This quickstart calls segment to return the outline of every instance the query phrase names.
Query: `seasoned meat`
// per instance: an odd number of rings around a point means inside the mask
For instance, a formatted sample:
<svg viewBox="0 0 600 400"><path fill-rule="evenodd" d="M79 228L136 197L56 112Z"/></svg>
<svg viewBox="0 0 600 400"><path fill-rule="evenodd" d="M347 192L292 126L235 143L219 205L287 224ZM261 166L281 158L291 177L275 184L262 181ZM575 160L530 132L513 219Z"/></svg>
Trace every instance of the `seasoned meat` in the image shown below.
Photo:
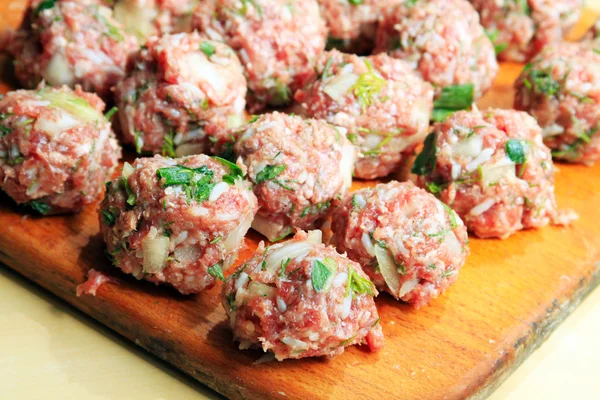
<svg viewBox="0 0 600 400"><path fill-rule="evenodd" d="M236 341L240 342L240 350L256 346L266 352L272 352L278 360L319 356L331 357L343 353L345 347L366 342L373 352L384 346L384 339L373 297L377 295L376 289L358 264L341 255L332 247L321 244L319 230L309 233L299 232L292 240L265 248L262 242L254 256L232 275L223 287L222 300Z"/></svg>
<svg viewBox="0 0 600 400"><path fill-rule="evenodd" d="M600 157L600 54L587 43L565 43L549 45L525 67L516 83L515 109L527 111L536 118L543 130L544 143L553 150L553 156L558 159L590 165L596 162Z"/></svg>
<svg viewBox="0 0 600 400"><path fill-rule="evenodd" d="M87 91L93 91L105 99L110 98L110 89L123 77L128 55L137 50L138 46L134 37L124 32L120 23L114 20L111 9L102 5L96 0L83 0L79 1L63 0L50 1L40 0L32 0L22 26L9 39L8 50L14 58L15 72L21 84L27 88L35 88L43 79L47 84L56 86L65 85L72 87L78 83Z"/></svg>
<svg viewBox="0 0 600 400"><path fill-rule="evenodd" d="M141 158L124 166L122 175L107 185L107 194L100 207L99 214L101 230L107 246L107 252L115 266L139 279L144 279L158 284L163 283L169 284L183 294L197 293L213 286L217 279L223 279L223 273L235 260L258 207L256 198L251 191L248 183L242 180L242 171L239 167L224 160L201 155L172 159L157 155L153 158Z"/></svg>
<svg viewBox="0 0 600 400"><path fill-rule="evenodd" d="M355 177L370 179L386 176L399 167L404 159L412 154L416 146L422 142L428 131L433 104L433 88L414 73L408 64L383 54L364 58L335 51L325 53L320 57L316 67L319 78L304 89L297 92L295 99L301 103L306 114L313 118L322 119L332 124L343 128L347 136L360 150L360 158L356 164Z"/></svg>
<svg viewBox="0 0 600 400"><path fill-rule="evenodd" d="M479 16L467 0L430 0L428 1L404 2L387 10L378 28L376 52L387 52L394 57L405 60L427 81L435 85L438 96L443 88L455 85L472 84L475 99L481 97L491 86L498 71L498 67L493 46L479 22Z"/></svg>
<svg viewBox="0 0 600 400"><path fill-rule="evenodd" d="M551 222L558 224L567 224L574 215L557 211L554 190L554 168L549 149L543 144L541 128L532 117L523 112L512 110L490 109L482 112L477 110L457 112L445 121L435 125L413 167L418 185L437 195L442 201L452 207L468 227L476 236L484 238L506 238L520 229L542 227Z"/></svg>
<svg viewBox="0 0 600 400"><path fill-rule="evenodd" d="M132 61L126 78L116 86L115 95L119 110L119 118L124 142L134 144L137 152L159 153L172 157L211 152L217 144L229 140L228 129L241 125L244 121L245 99L247 88L241 65L236 55L226 44L208 39L195 32L152 37Z"/></svg>
<svg viewBox="0 0 600 400"><path fill-rule="evenodd" d="M111 178L122 153L109 122L103 115L104 103L96 95L83 92L78 85L74 91L67 87L53 88L41 86L37 91L21 90L7 93L0 101L0 188L18 203L27 205L43 215L76 211L93 202L102 194L105 182Z"/></svg>
<svg viewBox="0 0 600 400"><path fill-rule="evenodd" d="M253 190L259 200L260 208L252 227L272 241L277 241L293 233L294 228L309 229L316 227L323 219L330 215L335 202L344 195L351 186L353 166L356 158L356 150L339 129L322 121L314 120L304 120L299 117L275 112L271 114L264 114L255 121L246 126L239 136L234 148L235 152L248 169L248 178L253 185Z"/></svg>
<svg viewBox="0 0 600 400"><path fill-rule="evenodd" d="M193 26L215 40L223 40L237 52L244 67L249 89L248 103L252 112L259 111L268 105L277 107L289 104L295 91L303 87L315 77L314 65L317 56L325 49L327 30L316 0L209 0L201 2L194 13Z"/></svg>
<svg viewBox="0 0 600 400"><path fill-rule="evenodd" d="M334 234L332 242L340 252L347 252L349 258L361 264L379 290L385 290L394 297L409 303L418 308L427 304L442 293L456 280L469 252L467 245L467 229L453 210L430 194L409 182L401 183L393 181L386 184L380 184L373 188L363 189L348 195L334 213L332 227Z"/></svg>

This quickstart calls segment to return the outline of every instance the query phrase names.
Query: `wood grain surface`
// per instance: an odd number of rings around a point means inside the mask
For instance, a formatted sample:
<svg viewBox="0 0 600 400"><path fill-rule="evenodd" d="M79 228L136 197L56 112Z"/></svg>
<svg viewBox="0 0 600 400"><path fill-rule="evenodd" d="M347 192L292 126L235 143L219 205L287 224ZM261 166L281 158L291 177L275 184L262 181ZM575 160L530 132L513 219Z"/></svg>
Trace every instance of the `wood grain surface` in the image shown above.
<svg viewBox="0 0 600 400"><path fill-rule="evenodd" d="M0 261L4 263L142 347L231 399L260 398L379 398L436 399L483 398L536 348L600 280L600 164L593 168L560 164L557 176L557 200L561 207L574 209L582 217L569 228L552 227L521 232L506 240L471 240L471 255L456 282L445 295L418 312L383 293L376 299L388 345L382 352L372 354L362 347L351 348L335 359L308 359L252 365L262 354L257 351L239 351L234 343L218 298L220 286L199 295L185 297L171 289L136 280L111 267L103 254L103 242L99 232L95 204L76 215L41 218L26 214L4 195L0 196ZM480 101L480 106L510 107L512 103L512 83L521 67L515 64L505 64L493 91ZM106 270L119 281L103 285L96 296L75 297L75 290L91 268ZM14 26L20 17L23 0L0 4L1 26ZM241 260L250 253L260 238L257 234L249 233ZM1 92L11 87L6 68L2 68L4 75ZM589 25L593 17L587 12L583 24Z"/></svg>

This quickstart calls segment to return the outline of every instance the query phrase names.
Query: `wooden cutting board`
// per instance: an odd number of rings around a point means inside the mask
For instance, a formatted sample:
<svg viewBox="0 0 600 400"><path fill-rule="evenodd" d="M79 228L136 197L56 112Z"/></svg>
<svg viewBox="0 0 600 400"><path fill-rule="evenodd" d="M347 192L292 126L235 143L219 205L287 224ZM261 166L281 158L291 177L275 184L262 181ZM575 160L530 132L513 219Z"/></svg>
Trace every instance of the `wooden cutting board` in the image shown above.
<svg viewBox="0 0 600 400"><path fill-rule="evenodd" d="M560 164L556 188L559 206L576 210L581 218L568 228L551 227L521 232L505 241L471 239L471 254L457 281L443 297L417 311L383 294L376 299L387 343L383 351L371 355L365 348L353 347L335 359L308 359L252 365L262 354L257 351L239 351L233 342L219 299L220 285L205 293L185 297L168 288L160 288L124 275L110 266L103 254L103 242L99 232L95 204L74 216L41 218L25 214L4 195L0 197L0 261L4 263L142 347L229 398L362 398L443 399L484 398L530 354L600 281L600 169L600 165L591 168ZM514 64L505 64L493 91L479 102L482 107L490 105L507 108L512 104L512 84L521 67ZM91 268L107 271L119 281L103 285L95 296L75 297L75 290ZM14 0L0 5L0 27L13 26L19 21L24 0ZM251 232L246 239L247 248L240 259L247 257L261 237ZM4 72L1 92L8 90L14 81ZM594 19L588 12L579 31Z"/></svg>

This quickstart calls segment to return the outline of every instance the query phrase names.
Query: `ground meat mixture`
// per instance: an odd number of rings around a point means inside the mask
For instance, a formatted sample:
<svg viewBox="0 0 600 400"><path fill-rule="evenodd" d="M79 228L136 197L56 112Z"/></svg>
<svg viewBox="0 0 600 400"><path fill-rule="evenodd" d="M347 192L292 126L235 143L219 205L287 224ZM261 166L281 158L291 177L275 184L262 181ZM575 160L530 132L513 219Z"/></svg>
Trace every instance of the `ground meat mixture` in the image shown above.
<svg viewBox="0 0 600 400"><path fill-rule="evenodd" d="M469 0L480 14L481 22L489 36L493 39L498 56L501 60L523 62L528 60L539 52L546 44L559 42L566 35L579 19L583 0Z"/></svg>
<svg viewBox="0 0 600 400"><path fill-rule="evenodd" d="M127 143L134 144L137 152L151 152L173 157L210 152L216 143L229 139L227 129L243 124L247 88L241 65L236 55L226 44L208 39L195 32L152 37L131 62L128 68L128 76L116 86L115 93L123 139Z"/></svg>
<svg viewBox="0 0 600 400"><path fill-rule="evenodd" d="M512 110L491 109L481 112L477 110L458 112L443 122L435 125L412 169L418 184L428 190L454 209L468 227L476 236L484 238L506 238L520 229L542 227L551 222L558 224L567 224L575 215L557 211L554 192L554 168L549 150L543 143L541 129L534 118L523 112Z"/></svg>
<svg viewBox="0 0 600 400"><path fill-rule="evenodd" d="M189 32L191 29L191 19L192 13L200 0L117 0L114 7L115 19L121 22L128 32L136 36L142 45L150 36L172 33Z"/></svg>
<svg viewBox="0 0 600 400"><path fill-rule="evenodd" d="M83 92L78 85L74 91L66 87L58 88L41 87L36 91L20 90L7 93L0 101L0 188L18 203L27 205L42 215L78 211L85 205L92 203L101 195L105 182L111 178L122 153L109 122L103 115L104 103L96 95Z"/></svg>
<svg viewBox="0 0 600 400"><path fill-rule="evenodd" d="M343 196L351 186L353 165L356 159L356 150L340 130L322 121L309 119L305 120L299 117L275 112L263 115L254 122L249 124L240 134L234 148L235 152L248 169L248 179L252 182L254 192L259 200L260 208L252 227L272 241L278 241L294 232L294 228L309 229L316 227L325 218L330 215L335 202Z"/></svg>
<svg viewBox="0 0 600 400"><path fill-rule="evenodd" d="M429 121L433 106L433 87L416 75L408 64L384 54L363 58L355 55L344 54L334 50L321 55L316 67L319 78L304 89L296 93L295 99L302 104L304 110L308 116L325 120L330 123L343 128L347 136L360 150L360 158L356 164L355 177L370 179L386 176L399 167L404 159L413 153L415 147L422 142L428 132Z"/></svg>
<svg viewBox="0 0 600 400"><path fill-rule="evenodd" d="M545 144L553 150L553 156L558 159L591 165L600 158L600 54L587 43L565 43L549 45L525 67L520 77L515 84L516 91L515 108L526 111L536 118L543 130Z"/></svg>
<svg viewBox="0 0 600 400"><path fill-rule="evenodd" d="M393 181L386 184L380 184L373 188L363 189L346 196L340 207L334 212L332 226L334 234L332 242L340 252L347 252L349 258L360 263L379 290L385 290L395 297L409 303L418 308L427 304L442 293L456 280L469 252L467 245L467 229L453 210L430 194L409 182L401 183Z"/></svg>
<svg viewBox="0 0 600 400"><path fill-rule="evenodd" d="M387 52L394 57L407 61L423 78L436 86L437 94L441 92L442 88L457 85L472 84L474 97L479 98L491 87L499 68L495 56L494 47L479 22L479 16L467 0L431 0L429 1L408 1L387 9L378 28L376 52Z"/></svg>
<svg viewBox="0 0 600 400"><path fill-rule="evenodd" d="M373 297L377 295L375 287L358 264L341 255L332 247L321 244L320 231L313 231L308 234L300 231L292 240L265 248L262 242L254 256L229 278L223 288L222 302L228 316L235 340L240 342L240 349L257 347L274 354L277 360L322 356L332 357L344 352L345 347L366 342L371 350L375 351L383 347L384 339Z"/></svg>
<svg viewBox="0 0 600 400"><path fill-rule="evenodd" d="M32 0L21 28L10 36L7 49L14 58L15 72L21 84L27 88L34 88L43 80L48 84L56 86L65 85L72 87L78 83L87 91L93 91L106 100L110 95L110 88L123 77L128 55L138 48L135 38L126 33L118 22L114 20L111 9L102 5L96 0L71 1L67 0Z"/></svg>
<svg viewBox="0 0 600 400"><path fill-rule="evenodd" d="M358 53L368 53L374 48L377 26L383 8L390 6L390 1L386 0L318 0L322 14L327 24L329 31L328 47ZM402 1L400 0L393 0L396 2Z"/></svg>
<svg viewBox="0 0 600 400"><path fill-rule="evenodd" d="M277 107L289 104L296 90L303 87L315 77L314 65L317 57L326 47L327 30L316 0L209 0L201 3L195 12L193 26L213 39L225 41L237 52L244 66L249 88L248 102L253 113L268 105Z"/></svg>
<svg viewBox="0 0 600 400"><path fill-rule="evenodd" d="M153 158L139 158L130 165L126 163L121 176L107 184L107 194L99 209L101 231L107 245L106 251L115 266L139 279L145 279L152 282L169 284L184 294L196 293L213 286L217 279L224 280L223 273L235 260L258 207L256 198L253 194L248 183L242 180L243 172L241 168L224 160L201 155L174 159L157 156Z"/></svg>

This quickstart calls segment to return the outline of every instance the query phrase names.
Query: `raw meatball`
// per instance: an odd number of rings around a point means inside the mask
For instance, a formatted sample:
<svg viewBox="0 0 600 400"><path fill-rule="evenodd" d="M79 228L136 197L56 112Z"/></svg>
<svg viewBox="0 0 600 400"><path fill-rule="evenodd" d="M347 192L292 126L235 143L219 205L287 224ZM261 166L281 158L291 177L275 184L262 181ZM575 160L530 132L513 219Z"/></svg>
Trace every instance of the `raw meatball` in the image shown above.
<svg viewBox="0 0 600 400"><path fill-rule="evenodd" d="M385 13L378 29L376 52L387 52L394 57L407 61L427 81L431 82L436 88L438 96L444 87L455 85L472 84L474 88L474 97L479 98L491 87L499 68L495 56L494 48L479 22L479 16L467 0L430 0L428 1L405 2L392 8Z"/></svg>
<svg viewBox="0 0 600 400"><path fill-rule="evenodd" d="M105 182L111 178L122 153L109 122L102 114L105 105L96 95L83 92L78 85L74 91L66 87L58 88L41 87L36 91L19 90L7 93L0 101L0 188L18 203L27 205L43 215L76 211L93 202L101 195Z"/></svg>
<svg viewBox="0 0 600 400"><path fill-rule="evenodd" d="M107 194L99 209L101 230L107 245L107 252L114 264L124 272L155 283L168 283L184 294L197 293L214 285L217 279L224 280L223 273L236 259L245 235L258 208L256 199L247 182L242 181L242 172L240 168L223 160L200 155L176 159L166 158L157 155L153 158L141 158L134 161L133 165L125 164L122 176L107 184Z"/></svg>
<svg viewBox="0 0 600 400"><path fill-rule="evenodd" d="M244 66L249 89L248 102L253 113L267 106L283 106L290 102L296 90L303 87L315 77L314 65L317 56L325 49L327 30L316 0L209 0L201 3L195 12L193 26L204 32L212 39L225 41L237 52Z"/></svg>
<svg viewBox="0 0 600 400"><path fill-rule="evenodd" d="M559 159L591 165L600 158L600 75L600 55L586 43L564 43L548 46L525 67L520 77L515 84L516 91L515 108L526 111L536 118L543 130L545 144L553 150L553 156Z"/></svg>
<svg viewBox="0 0 600 400"><path fill-rule="evenodd" d="M333 247L321 244L319 230L308 233L300 232L290 241L265 248L262 242L254 256L229 278L223 288L222 302L228 316L235 340L240 342L240 349L255 347L274 353L277 360L322 356L335 356L344 352L345 347L366 342L373 352L384 346L384 339L373 297L377 295L376 289L358 264L337 253Z"/></svg>
<svg viewBox="0 0 600 400"><path fill-rule="evenodd" d="M351 52L362 53L366 53L373 49L375 41L377 26L383 7L390 7L389 0L318 0L322 14L327 24L329 32L328 46Z"/></svg>
<svg viewBox="0 0 600 400"><path fill-rule="evenodd" d="M549 223L567 224L572 216L557 211L554 192L554 168L549 149L543 144L541 128L532 117L521 111L491 109L483 112L477 110L457 112L445 121L435 125L413 167L417 183L436 195L455 210L467 226L476 236L484 238L505 238L523 228L543 227Z"/></svg>
<svg viewBox="0 0 600 400"><path fill-rule="evenodd" d="M155 35L161 35L169 33L190 32L191 28L191 19L192 13L198 3L198 0L117 0L114 8L115 18L125 26L126 30L137 37L139 42L143 44L148 37Z"/></svg>
<svg viewBox="0 0 600 400"><path fill-rule="evenodd" d="M356 150L338 129L322 121L310 119L304 120L299 117L275 112L263 115L254 122L249 124L240 135L233 149L248 169L248 179L252 182L254 192L259 200L260 209L252 225L254 229L266 236L271 241L277 241L293 233L294 228L310 229L315 227L330 214L335 201L343 196L351 186L353 165L356 159Z"/></svg>
<svg viewBox="0 0 600 400"><path fill-rule="evenodd" d="M213 143L228 139L227 129L244 123L245 99L247 88L241 65L235 53L225 43L209 40L195 32L153 37L131 62L127 78L117 85L115 92L124 142L134 144L137 152L161 153L171 157L203 153L209 151Z"/></svg>
<svg viewBox="0 0 600 400"><path fill-rule="evenodd" d="M356 166L355 177L370 179L386 176L399 167L407 155L411 155L418 144L422 142L428 132L429 121L433 106L433 88L414 73L408 64L383 54L364 58L334 51L322 54L316 68L320 78L303 90L297 92L295 99L301 103L307 114L311 117L325 120L330 123L344 128L347 132L347 137L360 148L361 156Z"/></svg>
<svg viewBox="0 0 600 400"><path fill-rule="evenodd" d="M105 98L109 97L111 87L122 79L128 55L138 48L135 38L125 33L120 24L113 19L112 10L93 0L78 1L60 0L55 1L41 0L33 0L21 28L9 39L8 50L14 57L15 72L22 85L28 88L35 88L43 79L46 83L57 86L81 84L84 90L96 92L100 96Z"/></svg>
<svg viewBox="0 0 600 400"><path fill-rule="evenodd" d="M340 252L347 252L349 258L361 264L378 289L387 291L394 297L409 303L418 308L427 304L442 293L456 280L469 252L467 245L467 229L453 210L430 194L409 182L401 183L394 181L386 184L380 184L373 188L362 189L347 196L333 214L332 229L334 233L332 242Z"/></svg>
<svg viewBox="0 0 600 400"><path fill-rule="evenodd" d="M474 7L479 12L482 24L493 39L501 60L521 62L527 61L541 50L546 44L559 42L566 35L579 19L583 0L470 0Z"/></svg>

